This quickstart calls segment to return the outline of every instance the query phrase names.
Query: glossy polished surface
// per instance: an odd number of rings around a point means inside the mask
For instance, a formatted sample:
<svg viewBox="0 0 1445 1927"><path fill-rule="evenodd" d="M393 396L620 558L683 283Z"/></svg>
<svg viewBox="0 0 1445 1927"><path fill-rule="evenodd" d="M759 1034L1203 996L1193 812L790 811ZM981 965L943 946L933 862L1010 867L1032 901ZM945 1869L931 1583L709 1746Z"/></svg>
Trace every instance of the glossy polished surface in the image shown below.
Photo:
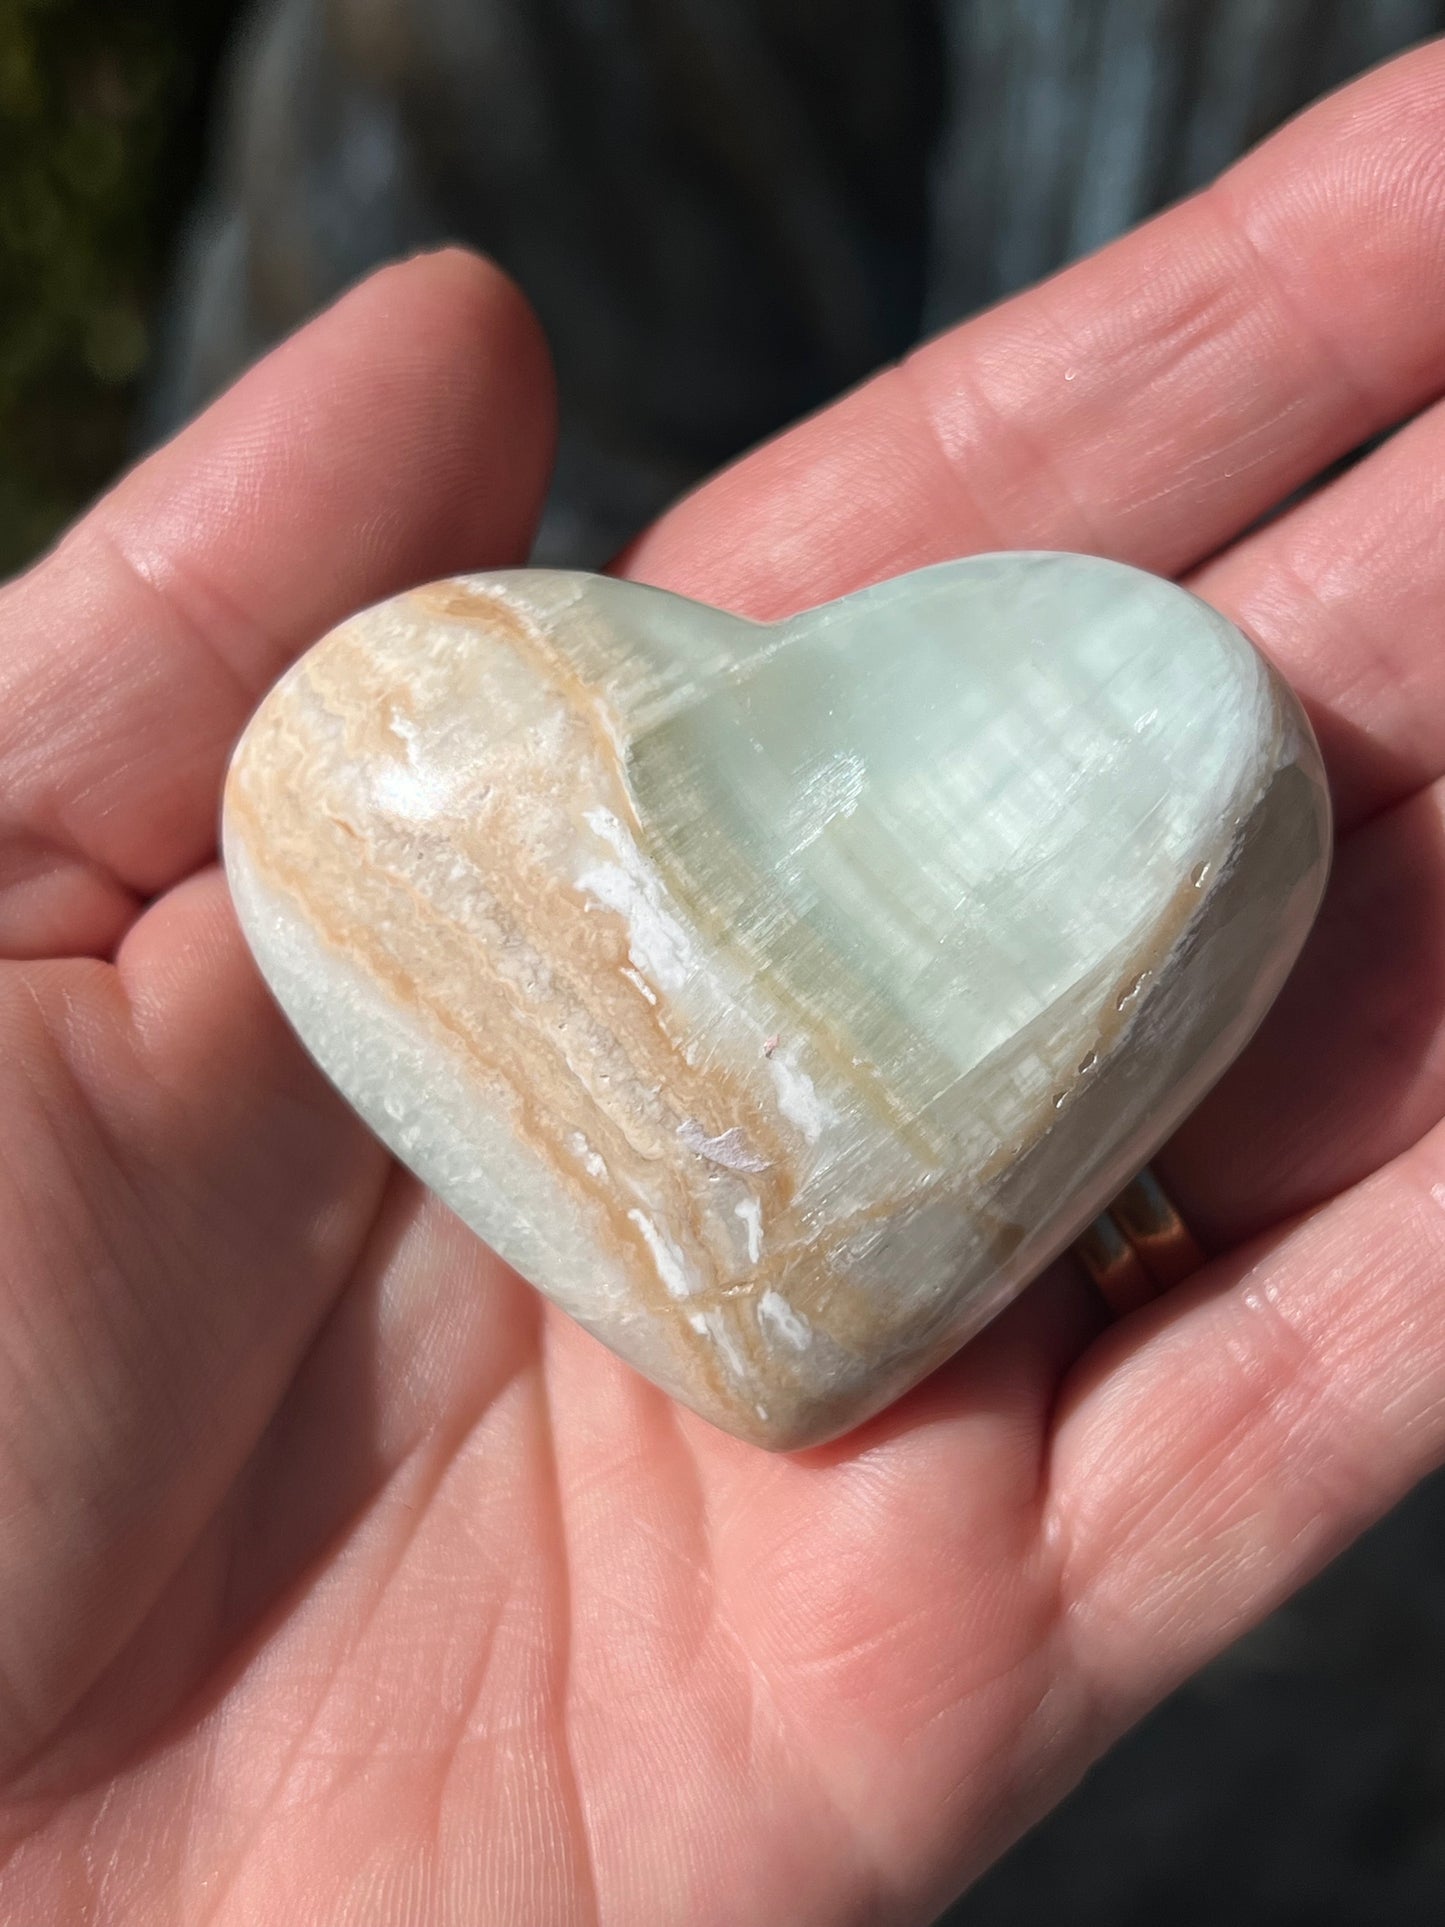
<svg viewBox="0 0 1445 1927"><path fill-rule="evenodd" d="M241 920L267 979L309 1050L387 1143L507 1260L641 1370L721 1426L774 1446L816 1443L898 1396L998 1311L1128 1179L1245 1042L1292 964L1324 887L1329 818L1316 746L1292 695L1236 630L1185 591L1117 564L1066 555L1003 555L940 565L767 628L645 588L590 576L522 570L431 586L354 619L315 647L273 690L239 746L226 797L225 856Z"/></svg>

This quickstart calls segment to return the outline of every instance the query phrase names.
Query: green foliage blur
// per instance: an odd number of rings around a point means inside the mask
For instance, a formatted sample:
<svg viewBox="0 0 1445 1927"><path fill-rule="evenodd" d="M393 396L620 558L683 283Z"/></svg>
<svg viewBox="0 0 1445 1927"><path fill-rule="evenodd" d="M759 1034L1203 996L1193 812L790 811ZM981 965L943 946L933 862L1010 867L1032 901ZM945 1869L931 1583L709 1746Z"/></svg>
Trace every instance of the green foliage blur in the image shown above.
<svg viewBox="0 0 1445 1927"><path fill-rule="evenodd" d="M42 548L126 459L133 400L150 348L153 306L166 258L202 163L206 96L236 0L0 0L0 572L10 572Z"/></svg>

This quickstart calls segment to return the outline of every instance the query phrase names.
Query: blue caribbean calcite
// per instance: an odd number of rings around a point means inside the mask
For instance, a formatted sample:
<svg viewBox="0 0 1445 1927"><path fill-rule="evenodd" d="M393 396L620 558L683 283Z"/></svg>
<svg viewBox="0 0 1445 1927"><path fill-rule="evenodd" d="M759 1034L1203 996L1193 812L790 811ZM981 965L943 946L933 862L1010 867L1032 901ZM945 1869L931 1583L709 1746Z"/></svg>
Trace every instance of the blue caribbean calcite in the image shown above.
<svg viewBox="0 0 1445 1927"><path fill-rule="evenodd" d="M344 623L291 668L261 706L237 750L225 797L224 854L242 926L276 997L315 1059L397 1155L532 1283L670 1393L742 1437L790 1449L837 1435L894 1399L976 1332L1103 1208L1242 1048L1285 978L1317 909L1328 865L1329 813L1318 748L1293 693L1235 627L1181 588L1121 565L1081 556L1025 553L975 557L899 577L771 627L612 578L522 569L425 586Z"/></svg>

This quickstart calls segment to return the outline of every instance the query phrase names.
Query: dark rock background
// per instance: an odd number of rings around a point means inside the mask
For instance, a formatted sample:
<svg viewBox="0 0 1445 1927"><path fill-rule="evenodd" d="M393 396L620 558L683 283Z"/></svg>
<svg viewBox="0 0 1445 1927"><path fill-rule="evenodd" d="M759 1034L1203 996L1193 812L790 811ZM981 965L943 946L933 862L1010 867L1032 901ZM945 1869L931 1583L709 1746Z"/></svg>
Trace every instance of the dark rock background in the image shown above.
<svg viewBox="0 0 1445 1927"><path fill-rule="evenodd" d="M1313 96L1445 22L1445 0L279 0L243 9L226 0L0 0L0 568L23 562L136 447L181 421L258 351L377 260L446 237L487 248L520 278L549 327L564 395L564 446L540 550L550 561L600 562L678 489L917 339L1087 250L1203 179ZM1445 1479L1437 1477L1318 1581L1155 1713L946 1917L953 1927L1031 1927L1064 1919L1090 1927L1407 1927L1445 1919Z"/></svg>
<svg viewBox="0 0 1445 1927"><path fill-rule="evenodd" d="M175 232L200 174L211 88L219 54L238 7L234 0L0 0L0 573L18 567L49 539L120 465L134 439L136 398L153 356L155 319Z"/></svg>

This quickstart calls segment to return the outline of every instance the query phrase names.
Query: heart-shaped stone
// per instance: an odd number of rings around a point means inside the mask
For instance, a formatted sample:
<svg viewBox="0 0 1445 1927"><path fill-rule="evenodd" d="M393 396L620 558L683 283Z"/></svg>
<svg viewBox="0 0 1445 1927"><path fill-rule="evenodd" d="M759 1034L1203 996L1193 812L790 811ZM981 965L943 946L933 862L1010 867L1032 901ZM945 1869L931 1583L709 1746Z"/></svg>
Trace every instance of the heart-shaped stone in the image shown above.
<svg viewBox="0 0 1445 1927"><path fill-rule="evenodd" d="M1095 1216L1189 1110L1254 1030L1297 954L1324 888L1330 823L1318 749L1291 691L1230 623L1182 589L1119 564L1060 554L969 558L887 582L770 628L619 580L532 570L479 576L420 589L345 623L296 663L265 701L235 754L225 806L225 859L243 927L274 993L314 1057L392 1150L521 1273L659 1385L729 1431L790 1448L836 1435L894 1399L980 1328Z"/></svg>

